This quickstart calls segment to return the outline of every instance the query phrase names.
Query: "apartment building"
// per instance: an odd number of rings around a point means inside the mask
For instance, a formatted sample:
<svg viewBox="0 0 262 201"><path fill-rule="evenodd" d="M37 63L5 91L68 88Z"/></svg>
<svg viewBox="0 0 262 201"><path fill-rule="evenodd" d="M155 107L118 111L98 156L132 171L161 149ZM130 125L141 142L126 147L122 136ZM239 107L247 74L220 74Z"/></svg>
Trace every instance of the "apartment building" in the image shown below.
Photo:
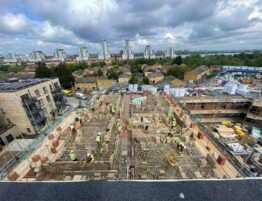
<svg viewBox="0 0 262 201"><path fill-rule="evenodd" d="M22 133L29 135L37 134L42 131L50 125L52 120L54 120L57 116L57 115L62 113L66 106L65 101L58 78L52 79L47 79L34 79L20 80L14 83L0 83L0 107L1 113L5 114L5 118L9 124L16 124L16 129L14 134L13 132L14 137Z"/></svg>

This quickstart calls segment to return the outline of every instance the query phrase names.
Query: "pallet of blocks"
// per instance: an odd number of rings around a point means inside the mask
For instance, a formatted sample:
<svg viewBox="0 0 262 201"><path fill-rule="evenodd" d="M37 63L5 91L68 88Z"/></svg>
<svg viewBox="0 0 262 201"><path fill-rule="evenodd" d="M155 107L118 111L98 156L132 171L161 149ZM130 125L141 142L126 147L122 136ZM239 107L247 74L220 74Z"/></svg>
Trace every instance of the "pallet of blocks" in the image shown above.
<svg viewBox="0 0 262 201"><path fill-rule="evenodd" d="M173 167L179 164L178 160L176 158L173 154L169 153L168 154L167 152L166 157L171 166Z"/></svg>

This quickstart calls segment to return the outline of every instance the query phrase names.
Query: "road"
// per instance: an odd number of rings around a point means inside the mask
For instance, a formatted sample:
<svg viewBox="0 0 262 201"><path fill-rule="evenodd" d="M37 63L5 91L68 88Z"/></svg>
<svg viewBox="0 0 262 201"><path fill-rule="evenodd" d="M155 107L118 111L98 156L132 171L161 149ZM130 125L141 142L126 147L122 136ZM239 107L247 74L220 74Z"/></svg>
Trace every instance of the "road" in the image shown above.
<svg viewBox="0 0 262 201"><path fill-rule="evenodd" d="M85 101L83 100L78 99L74 97L66 97L67 103L74 107L74 108L78 107L79 103L80 100L82 105L82 106L86 106Z"/></svg>

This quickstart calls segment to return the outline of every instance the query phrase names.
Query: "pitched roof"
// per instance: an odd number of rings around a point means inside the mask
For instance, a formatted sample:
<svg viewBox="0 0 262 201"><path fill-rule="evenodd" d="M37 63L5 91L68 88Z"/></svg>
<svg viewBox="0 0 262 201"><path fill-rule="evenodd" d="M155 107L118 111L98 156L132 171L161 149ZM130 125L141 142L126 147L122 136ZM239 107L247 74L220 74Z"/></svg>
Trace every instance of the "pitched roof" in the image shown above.
<svg viewBox="0 0 262 201"><path fill-rule="evenodd" d="M126 73L119 75L119 78L130 78L130 75L128 74L124 74Z"/></svg>
<svg viewBox="0 0 262 201"><path fill-rule="evenodd" d="M83 70L76 70L78 71L74 71L73 74L80 76L84 74L86 72Z"/></svg>
<svg viewBox="0 0 262 201"><path fill-rule="evenodd" d="M165 76L160 72L154 72L156 73L152 73L147 76L149 77L160 77Z"/></svg>
<svg viewBox="0 0 262 201"><path fill-rule="evenodd" d="M175 79L175 76L171 75L167 76L166 79L167 81L171 81Z"/></svg>
<svg viewBox="0 0 262 201"><path fill-rule="evenodd" d="M75 81L75 83L95 83L96 81L96 77L87 77L85 78L77 78Z"/></svg>
<svg viewBox="0 0 262 201"><path fill-rule="evenodd" d="M206 66L202 65L193 70L196 74L200 74L209 70L210 69Z"/></svg>

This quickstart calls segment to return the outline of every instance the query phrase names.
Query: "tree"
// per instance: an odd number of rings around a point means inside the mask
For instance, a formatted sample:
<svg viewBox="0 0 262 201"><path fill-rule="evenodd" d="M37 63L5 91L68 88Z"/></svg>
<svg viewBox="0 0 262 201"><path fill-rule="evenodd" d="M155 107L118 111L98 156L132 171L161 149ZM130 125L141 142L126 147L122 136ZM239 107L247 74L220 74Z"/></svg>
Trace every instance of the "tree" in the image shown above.
<svg viewBox="0 0 262 201"><path fill-rule="evenodd" d="M107 64L103 61L104 62L100 62L99 65L100 66L102 67L106 65Z"/></svg>
<svg viewBox="0 0 262 201"><path fill-rule="evenodd" d="M73 77L71 72L70 71L67 67L65 63L60 63L56 69L55 68L55 73L56 77L58 77L61 84L65 89L71 88L74 82L74 77Z"/></svg>
<svg viewBox="0 0 262 201"><path fill-rule="evenodd" d="M99 77L103 76L103 73L101 69L100 68L97 72L97 76Z"/></svg>
<svg viewBox="0 0 262 201"><path fill-rule="evenodd" d="M45 63L41 62L36 63L38 64L38 66L35 71L35 78L45 78L52 77L52 74L49 68L47 68Z"/></svg>
<svg viewBox="0 0 262 201"><path fill-rule="evenodd" d="M182 58L183 57L179 56L175 58L174 63L178 65L181 65L182 63Z"/></svg>
<svg viewBox="0 0 262 201"><path fill-rule="evenodd" d="M149 84L149 79L146 75L143 79L143 81L145 84Z"/></svg>
<svg viewBox="0 0 262 201"><path fill-rule="evenodd" d="M131 84L137 84L138 82L138 77L134 74L132 74L130 79L129 82Z"/></svg>

